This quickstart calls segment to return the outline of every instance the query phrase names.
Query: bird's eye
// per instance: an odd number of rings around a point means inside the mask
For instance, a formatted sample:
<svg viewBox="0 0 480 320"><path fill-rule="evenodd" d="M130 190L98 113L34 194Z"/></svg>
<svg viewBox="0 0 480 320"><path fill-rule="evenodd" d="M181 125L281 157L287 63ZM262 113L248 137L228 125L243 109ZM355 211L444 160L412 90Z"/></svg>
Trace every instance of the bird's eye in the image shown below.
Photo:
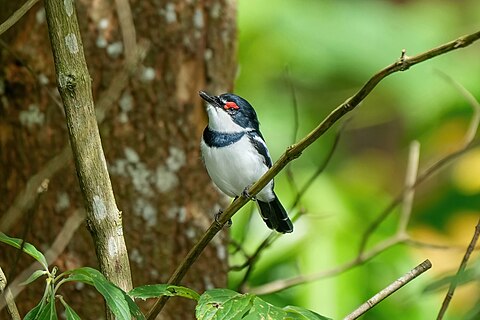
<svg viewBox="0 0 480 320"><path fill-rule="evenodd" d="M225 103L224 108L225 110L234 109L239 109L239 106L234 102L229 101Z"/></svg>

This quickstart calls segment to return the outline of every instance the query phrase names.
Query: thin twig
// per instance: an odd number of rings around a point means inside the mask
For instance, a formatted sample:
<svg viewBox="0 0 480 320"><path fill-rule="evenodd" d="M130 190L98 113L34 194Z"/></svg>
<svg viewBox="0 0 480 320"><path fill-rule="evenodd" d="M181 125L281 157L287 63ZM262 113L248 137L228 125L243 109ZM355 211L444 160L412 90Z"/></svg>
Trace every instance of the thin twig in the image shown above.
<svg viewBox="0 0 480 320"><path fill-rule="evenodd" d="M127 65L135 62L137 54L137 50L136 31L131 10L130 4L128 0L115 0L116 8L117 13L123 40L123 45L125 53L125 59Z"/></svg>
<svg viewBox="0 0 480 320"><path fill-rule="evenodd" d="M292 144L296 142L298 138L299 124L299 115L298 106L295 87L292 81L289 70L288 65L285 68L285 78L290 90L292 101L293 118L292 137ZM294 194L298 194L298 187L295 181L293 173L291 163L286 167L285 171L287 179L291 186Z"/></svg>
<svg viewBox="0 0 480 320"><path fill-rule="evenodd" d="M475 137L480 121L480 104L478 100L473 96L473 94L457 81L445 73L441 71L436 71L448 82L465 98L472 108L474 112L474 114L470 123L469 128L466 133L464 139L464 147L472 143Z"/></svg>
<svg viewBox="0 0 480 320"><path fill-rule="evenodd" d="M456 274L452 279L447 293L445 297L439 312L437 316L437 320L442 320L447 310L451 300L453 296L458 283L458 281L464 272L471 254L474 250L477 242L480 235L480 218L475 228L473 236L462 260L459 266L458 270Z"/></svg>
<svg viewBox="0 0 480 320"><path fill-rule="evenodd" d="M0 25L0 35L4 33L24 16L39 0L29 0L26 2L17 10L6 20Z"/></svg>
<svg viewBox="0 0 480 320"><path fill-rule="evenodd" d="M408 223L410 219L414 196L415 192L415 188L412 188L416 181L419 163L420 145L418 141L413 141L410 145L409 159L406 173L405 188L405 192L402 204L402 208L397 232L402 233L406 233Z"/></svg>
<svg viewBox="0 0 480 320"><path fill-rule="evenodd" d="M289 279L279 280L248 290L249 292L257 294L267 294L279 291L308 282L313 281L340 274L352 268L360 265L379 254L385 250L399 243L413 243L415 245L427 245L441 249L445 247L432 244L418 243L409 238L407 234L402 232L398 232L395 236L387 239L376 245L369 250L363 249L357 252L357 256L350 261L336 267L308 275L297 276ZM426 170L424 176L420 175L413 187L414 188L429 177L445 166L453 160L474 146L473 143L465 149L448 155L434 164ZM402 200L401 193L383 210L379 218L383 217L399 204ZM363 241L368 238L371 233L367 233L373 228L369 228L363 235ZM376 219L377 222L382 219Z"/></svg>
<svg viewBox="0 0 480 320"><path fill-rule="evenodd" d="M280 279L248 290L249 293L260 295L268 294L280 291L302 284L307 283L321 279L327 278L341 274L346 271L361 265L385 251L393 246L403 242L405 239L398 236L394 236L384 240L368 250L349 261L338 266L315 273L305 275L301 275L286 279Z"/></svg>
<svg viewBox="0 0 480 320"><path fill-rule="evenodd" d="M352 262L345 265L355 266L363 263L375 255L380 252L389 247L384 247L384 244L389 244L392 246L408 239L408 236L406 232L406 228L409 222L413 199L414 191L413 189L405 193L403 200L402 223L402 228L398 228L396 235L391 238L386 240L378 245L373 251L364 255L363 252L359 252L356 258ZM406 175L406 186L414 184L418 168L419 156L419 143L415 141L411 143L411 145ZM250 290L250 292L254 292L258 294L264 294L266 290L271 290L275 287L275 290L282 289L280 280L276 285L271 288L266 285ZM286 282L286 288L290 286L301 284L306 280L301 277L296 278L291 278L292 281ZM343 266L335 270L340 273L347 270ZM321 272L319 275L323 277ZM275 237L272 241L276 239Z"/></svg>
<svg viewBox="0 0 480 320"><path fill-rule="evenodd" d="M248 290L249 292L257 294L267 294L279 291L308 282L335 275L340 274L352 268L360 265L389 248L400 243L405 243L411 240L406 231L411 214L414 189L416 185L414 178L418 169L419 155L419 144L414 141L411 145L407 170L404 192L396 198L397 201L392 202L382 214L391 210L401 202L403 202L402 211L402 215L400 218L400 226L395 235L381 242L368 251L363 250L359 251L354 259L337 267L328 270L315 273L308 275L304 275L276 281ZM438 169L442 167L435 167Z"/></svg>
<svg viewBox="0 0 480 320"><path fill-rule="evenodd" d="M468 128L463 140L461 148L445 156L420 173L417 178L414 184L405 187L375 219L367 228L363 235L360 243L358 252L360 253L365 250L369 238L382 222L390 215L393 210L402 200L403 196L408 190L413 189L428 179L428 178L460 156L474 147L478 144L473 140L479 127L480 119L480 107L478 101L465 89L457 83L463 90L461 90L460 90L471 104L473 111L474 111ZM463 89L464 90L469 94L464 94Z"/></svg>
<svg viewBox="0 0 480 320"><path fill-rule="evenodd" d="M9 287L7 287L7 280L3 271L1 267L0 268L0 304L6 304L7 307L7 311L12 319L13 320L20 320L21 318L18 311L17 307L15 303L14 298Z"/></svg>
<svg viewBox="0 0 480 320"><path fill-rule="evenodd" d="M432 267L431 262L427 259L419 265L403 276L398 279L394 282L376 294L358 308L344 318L344 320L352 320L356 319L362 315L382 301L390 295L401 288L408 283Z"/></svg>
<svg viewBox="0 0 480 320"><path fill-rule="evenodd" d="M378 84L382 80L389 75L399 71L404 71L417 64L454 50L468 46L480 38L480 31L466 35L418 55L410 57L403 57L397 61L378 72L364 84L364 85L358 92L336 108L312 131L297 143L289 147L285 152L265 174L253 185L248 189L248 194L254 196L259 192L291 161L300 156L302 152L320 137L340 119L347 113L351 111L359 105ZM239 197L223 212L219 218L215 220L190 251L171 276L168 281L169 284L178 284L182 279L191 266L197 259L207 245L239 209L242 207L250 200L244 197ZM149 311L147 316L149 320L155 319L158 314L166 303L168 299L167 296L157 299L154 305Z"/></svg>
<svg viewBox="0 0 480 320"><path fill-rule="evenodd" d="M454 245L447 245L432 243L417 240L411 239L409 239L404 242L408 245L415 247L431 249L438 250L446 250L461 251L465 251L465 247L464 246ZM476 246L473 251L476 251L480 250L480 246Z"/></svg>

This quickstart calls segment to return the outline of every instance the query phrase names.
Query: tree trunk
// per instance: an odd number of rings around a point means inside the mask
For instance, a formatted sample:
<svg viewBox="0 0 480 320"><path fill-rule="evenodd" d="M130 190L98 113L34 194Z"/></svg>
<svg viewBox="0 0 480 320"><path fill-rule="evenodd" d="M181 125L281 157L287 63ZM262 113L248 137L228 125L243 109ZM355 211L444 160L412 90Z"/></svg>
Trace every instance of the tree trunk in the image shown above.
<svg viewBox="0 0 480 320"><path fill-rule="evenodd" d="M122 0L114 1L75 1L97 109L102 108L100 133L118 207L122 211L125 236L131 264L134 286L165 282L184 255L210 223L215 213L224 203L211 184L201 162L198 145L206 118L197 90L205 89L215 94L231 90L235 73L236 13L232 1L130 1L135 29L127 29L128 9ZM64 115L56 87L52 55L42 5L37 4L1 38L8 44L2 48L0 73L0 230L17 237L24 236L44 252L51 246L67 220L78 209L83 207L70 149L64 149L68 141ZM225 245L226 233L216 239L195 264L183 283L199 291L214 286L226 286L227 254ZM83 224L54 262L62 271L82 266L98 267L90 235ZM76 285L66 285L60 292L84 319L99 319L105 314L99 295L89 288ZM193 319L193 303L185 299L172 299L159 317L166 319ZM32 260L22 255L14 269L15 251L3 246L0 252L0 263L10 281ZM40 300L43 283L29 287L16 299L22 316ZM136 68L127 64L135 34L139 43L148 43L146 55ZM39 195L36 190L45 177L49 179L48 191ZM2 9L11 6L11 1L0 1ZM0 319L7 314L2 311Z"/></svg>

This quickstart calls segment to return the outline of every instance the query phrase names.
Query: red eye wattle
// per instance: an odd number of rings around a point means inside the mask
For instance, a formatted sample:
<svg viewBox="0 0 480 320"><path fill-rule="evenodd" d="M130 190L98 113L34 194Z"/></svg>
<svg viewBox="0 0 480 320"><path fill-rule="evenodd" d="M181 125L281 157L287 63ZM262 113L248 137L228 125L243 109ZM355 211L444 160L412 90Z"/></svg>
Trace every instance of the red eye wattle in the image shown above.
<svg viewBox="0 0 480 320"><path fill-rule="evenodd" d="M227 102L226 102L224 106L224 109L228 110L229 109L239 109L239 106L234 102L229 102L231 101Z"/></svg>

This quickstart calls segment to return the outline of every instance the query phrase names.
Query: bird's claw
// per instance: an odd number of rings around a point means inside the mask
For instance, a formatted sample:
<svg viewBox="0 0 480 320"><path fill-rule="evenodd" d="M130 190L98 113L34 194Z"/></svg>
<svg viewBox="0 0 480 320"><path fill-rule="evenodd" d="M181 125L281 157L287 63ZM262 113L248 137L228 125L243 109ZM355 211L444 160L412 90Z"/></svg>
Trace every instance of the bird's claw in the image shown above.
<svg viewBox="0 0 480 320"><path fill-rule="evenodd" d="M245 199L250 199L254 201L257 199L255 197L250 195L248 191L249 187L245 187L245 188L242 192L242 197L247 198Z"/></svg>
<svg viewBox="0 0 480 320"><path fill-rule="evenodd" d="M215 214L215 222L219 225L221 225L221 222L219 220L221 216L221 215L223 212L224 211L220 210ZM225 224L225 225L227 228L231 227L232 223L232 221L230 218Z"/></svg>

